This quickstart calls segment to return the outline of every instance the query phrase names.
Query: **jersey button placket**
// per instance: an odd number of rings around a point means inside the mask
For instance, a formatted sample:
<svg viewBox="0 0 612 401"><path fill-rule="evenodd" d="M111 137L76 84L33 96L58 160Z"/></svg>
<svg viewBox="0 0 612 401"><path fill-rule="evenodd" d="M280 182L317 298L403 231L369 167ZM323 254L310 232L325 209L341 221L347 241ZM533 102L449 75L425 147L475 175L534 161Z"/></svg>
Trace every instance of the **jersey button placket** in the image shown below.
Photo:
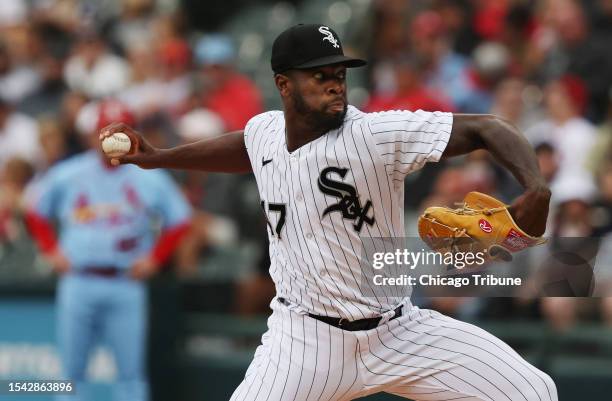
<svg viewBox="0 0 612 401"><path fill-rule="evenodd" d="M296 202L303 202L304 198L302 192L298 190L294 195L294 198ZM296 154L292 154L291 156L290 154L290 160L292 164L292 165L297 167L296 165L299 159L298 158ZM305 234L306 239L310 241L313 239L313 234L309 232Z"/></svg>

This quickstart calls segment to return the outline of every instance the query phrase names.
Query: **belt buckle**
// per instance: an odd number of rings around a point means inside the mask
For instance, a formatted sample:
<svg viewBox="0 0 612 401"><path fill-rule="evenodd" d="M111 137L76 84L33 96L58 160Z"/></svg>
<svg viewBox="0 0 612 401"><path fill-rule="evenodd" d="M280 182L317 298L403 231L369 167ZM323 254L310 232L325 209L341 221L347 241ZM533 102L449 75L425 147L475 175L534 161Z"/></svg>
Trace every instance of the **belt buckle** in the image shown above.
<svg viewBox="0 0 612 401"><path fill-rule="evenodd" d="M338 322L338 327L340 328L342 327L344 322L348 322L348 320L344 318L340 318Z"/></svg>

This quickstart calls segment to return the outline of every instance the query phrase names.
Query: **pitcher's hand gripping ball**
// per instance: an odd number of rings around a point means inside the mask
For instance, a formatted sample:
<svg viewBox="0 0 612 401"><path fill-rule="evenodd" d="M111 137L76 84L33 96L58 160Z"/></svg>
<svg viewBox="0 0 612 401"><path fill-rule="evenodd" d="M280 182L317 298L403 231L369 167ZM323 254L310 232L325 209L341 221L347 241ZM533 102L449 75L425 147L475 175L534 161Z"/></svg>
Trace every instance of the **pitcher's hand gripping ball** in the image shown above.
<svg viewBox="0 0 612 401"><path fill-rule="evenodd" d="M455 209L444 207L428 207L419 218L418 225L419 235L430 248L441 253L452 252L484 252L484 260L499 260L508 261L512 260L512 254L533 246L544 244L546 239L539 237L534 237L526 233L516 224L509 211L507 205L493 197L479 192L470 192L465 196L463 205Z"/></svg>
<svg viewBox="0 0 612 401"><path fill-rule="evenodd" d="M131 146L131 141L128 135L124 133L120 132L112 135L106 138L102 142L102 148L105 154L109 157L120 157L130 152Z"/></svg>

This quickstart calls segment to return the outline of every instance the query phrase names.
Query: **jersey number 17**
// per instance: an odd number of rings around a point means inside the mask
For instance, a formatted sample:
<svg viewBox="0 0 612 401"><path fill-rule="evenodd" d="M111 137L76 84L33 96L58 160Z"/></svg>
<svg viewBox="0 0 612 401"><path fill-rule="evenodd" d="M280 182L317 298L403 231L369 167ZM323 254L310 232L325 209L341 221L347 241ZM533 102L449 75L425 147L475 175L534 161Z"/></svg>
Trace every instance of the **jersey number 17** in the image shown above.
<svg viewBox="0 0 612 401"><path fill-rule="evenodd" d="M272 203L267 203L267 211L266 208L266 202L262 200L261 205L265 215L267 224L270 230L272 236L275 236L281 239L281 231L286 221L286 204ZM268 217L268 213L278 213L280 214L277 221L276 227L274 229Z"/></svg>

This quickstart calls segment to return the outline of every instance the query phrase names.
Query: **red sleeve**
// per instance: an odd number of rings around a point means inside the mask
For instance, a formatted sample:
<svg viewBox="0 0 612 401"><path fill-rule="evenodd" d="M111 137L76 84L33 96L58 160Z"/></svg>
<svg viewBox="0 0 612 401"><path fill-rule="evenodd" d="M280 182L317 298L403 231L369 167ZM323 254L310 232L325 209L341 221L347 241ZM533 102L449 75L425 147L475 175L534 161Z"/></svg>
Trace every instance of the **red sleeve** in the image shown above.
<svg viewBox="0 0 612 401"><path fill-rule="evenodd" d="M26 225L30 234L31 235L41 251L46 254L49 253L55 249L57 245L57 238L52 225L46 218L32 211L26 212L24 217Z"/></svg>
<svg viewBox="0 0 612 401"><path fill-rule="evenodd" d="M160 265L167 261L174 251L183 237L190 230L190 223L186 222L172 227L165 230L163 230L154 247L151 254L152 258Z"/></svg>

